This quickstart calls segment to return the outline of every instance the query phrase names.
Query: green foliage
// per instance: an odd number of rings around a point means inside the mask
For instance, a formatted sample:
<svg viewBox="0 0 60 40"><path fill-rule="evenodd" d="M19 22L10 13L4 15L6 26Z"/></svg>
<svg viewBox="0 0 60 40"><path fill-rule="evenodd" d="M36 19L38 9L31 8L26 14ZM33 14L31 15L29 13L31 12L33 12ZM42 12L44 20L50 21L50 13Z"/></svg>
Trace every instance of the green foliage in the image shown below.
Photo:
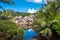
<svg viewBox="0 0 60 40"><path fill-rule="evenodd" d="M16 13L13 15L17 16L24 16L22 17L26 16L29 16L30 14L31 13L19 12L14 12Z"/></svg>
<svg viewBox="0 0 60 40"><path fill-rule="evenodd" d="M48 4L44 5L44 7L43 7L35 14L37 18L37 22L36 20L35 25L38 24L41 26L39 31L41 31L38 33L42 33L42 35L46 37L47 35L45 34L48 34L48 37L52 35L52 29L51 28L55 29L58 34L60 35L60 7L59 3L60 5L60 0L55 0L53 1L48 1ZM42 27L44 28L41 28ZM38 29L39 29L39 28L38 27Z"/></svg>
<svg viewBox="0 0 60 40"><path fill-rule="evenodd" d="M30 14L30 13L18 12L14 12L13 10L10 9L6 10L0 11L0 19L3 19L4 21L3 17L6 19L11 19L17 16L24 16L22 17L27 16L31 15Z"/></svg>
<svg viewBox="0 0 60 40"><path fill-rule="evenodd" d="M20 28L15 24L12 22L8 20L0 20L0 37L5 38L11 37L11 35L14 35L16 33L21 36L24 34L24 30Z"/></svg>
<svg viewBox="0 0 60 40"><path fill-rule="evenodd" d="M46 28L40 32L42 35L48 37L46 36L51 37L52 33L51 29L50 28Z"/></svg>
<svg viewBox="0 0 60 40"><path fill-rule="evenodd" d="M15 3L11 0L0 0L0 2L6 3L9 4L13 4Z"/></svg>
<svg viewBox="0 0 60 40"><path fill-rule="evenodd" d="M0 16L0 20L8 20L12 18L10 17L4 16Z"/></svg>
<svg viewBox="0 0 60 40"><path fill-rule="evenodd" d="M0 0L0 2L5 3L11 5L11 4L15 5L15 3L11 0ZM4 9L1 5L0 8L4 10Z"/></svg>
<svg viewBox="0 0 60 40"><path fill-rule="evenodd" d="M53 27L60 36L60 13L56 15L55 20L56 18L55 23L52 23L52 29Z"/></svg>

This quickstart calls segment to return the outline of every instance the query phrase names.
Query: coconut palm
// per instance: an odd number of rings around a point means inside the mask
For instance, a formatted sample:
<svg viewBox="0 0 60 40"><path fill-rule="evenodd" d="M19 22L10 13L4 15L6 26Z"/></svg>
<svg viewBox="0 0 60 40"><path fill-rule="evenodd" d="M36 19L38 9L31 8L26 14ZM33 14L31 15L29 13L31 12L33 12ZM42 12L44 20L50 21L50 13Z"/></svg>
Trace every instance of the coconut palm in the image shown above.
<svg viewBox="0 0 60 40"><path fill-rule="evenodd" d="M37 21L37 24L41 25L40 26L40 30L38 32L47 38L48 38L48 40L49 40L50 36L51 38L53 31L52 33L52 28L56 30L56 33L57 31L59 35L60 33L59 29L60 31L60 15L59 11L57 13L57 9L58 10L60 10L59 7L60 9L60 5L58 4L60 4L60 0L52 0L54 1L50 0L52 1L46 1L49 3L47 4L43 7L42 6L41 10L39 10L36 14L38 18ZM40 17L38 17L38 16L39 16Z"/></svg>

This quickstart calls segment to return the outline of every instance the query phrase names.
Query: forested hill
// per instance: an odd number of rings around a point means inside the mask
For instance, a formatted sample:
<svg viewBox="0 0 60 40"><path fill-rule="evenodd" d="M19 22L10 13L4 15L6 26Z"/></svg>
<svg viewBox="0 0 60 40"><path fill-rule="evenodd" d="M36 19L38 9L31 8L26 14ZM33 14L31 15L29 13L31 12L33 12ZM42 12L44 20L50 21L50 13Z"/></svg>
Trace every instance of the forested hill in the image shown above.
<svg viewBox="0 0 60 40"><path fill-rule="evenodd" d="M31 13L21 12L15 12L15 14L13 15L21 16L25 17L23 16L29 16L30 14Z"/></svg>
<svg viewBox="0 0 60 40"><path fill-rule="evenodd" d="M30 14L31 13L23 12L16 12L12 10L2 10L4 11L0 11L0 17L1 15L6 16L29 16Z"/></svg>
<svg viewBox="0 0 60 40"><path fill-rule="evenodd" d="M13 18L17 16L23 16L21 17L28 16L32 13L20 12L16 12L12 10L2 10L4 11L0 11L0 19L6 19L7 18L8 19Z"/></svg>

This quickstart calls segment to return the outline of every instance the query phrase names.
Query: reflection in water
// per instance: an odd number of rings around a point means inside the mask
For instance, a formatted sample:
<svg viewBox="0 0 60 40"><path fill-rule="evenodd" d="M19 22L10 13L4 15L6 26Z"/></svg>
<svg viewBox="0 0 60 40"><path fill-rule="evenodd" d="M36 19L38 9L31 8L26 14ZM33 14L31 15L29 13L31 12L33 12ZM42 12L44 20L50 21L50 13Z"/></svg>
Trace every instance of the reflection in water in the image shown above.
<svg viewBox="0 0 60 40"><path fill-rule="evenodd" d="M27 29L29 30L25 30L25 32L23 36L24 40L37 40L32 37L40 35L33 30L31 29Z"/></svg>

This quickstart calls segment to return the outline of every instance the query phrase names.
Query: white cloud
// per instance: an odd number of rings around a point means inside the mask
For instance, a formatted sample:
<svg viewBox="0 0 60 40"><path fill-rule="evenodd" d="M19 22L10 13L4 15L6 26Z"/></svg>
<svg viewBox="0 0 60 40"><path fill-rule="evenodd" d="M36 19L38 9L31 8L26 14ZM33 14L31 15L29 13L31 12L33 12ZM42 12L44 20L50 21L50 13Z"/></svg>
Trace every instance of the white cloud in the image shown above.
<svg viewBox="0 0 60 40"><path fill-rule="evenodd" d="M31 2L38 3L42 3L42 0L27 0L27 2Z"/></svg>
<svg viewBox="0 0 60 40"><path fill-rule="evenodd" d="M36 10L35 10L32 8L33 9L28 9L28 13L34 13L38 11Z"/></svg>

